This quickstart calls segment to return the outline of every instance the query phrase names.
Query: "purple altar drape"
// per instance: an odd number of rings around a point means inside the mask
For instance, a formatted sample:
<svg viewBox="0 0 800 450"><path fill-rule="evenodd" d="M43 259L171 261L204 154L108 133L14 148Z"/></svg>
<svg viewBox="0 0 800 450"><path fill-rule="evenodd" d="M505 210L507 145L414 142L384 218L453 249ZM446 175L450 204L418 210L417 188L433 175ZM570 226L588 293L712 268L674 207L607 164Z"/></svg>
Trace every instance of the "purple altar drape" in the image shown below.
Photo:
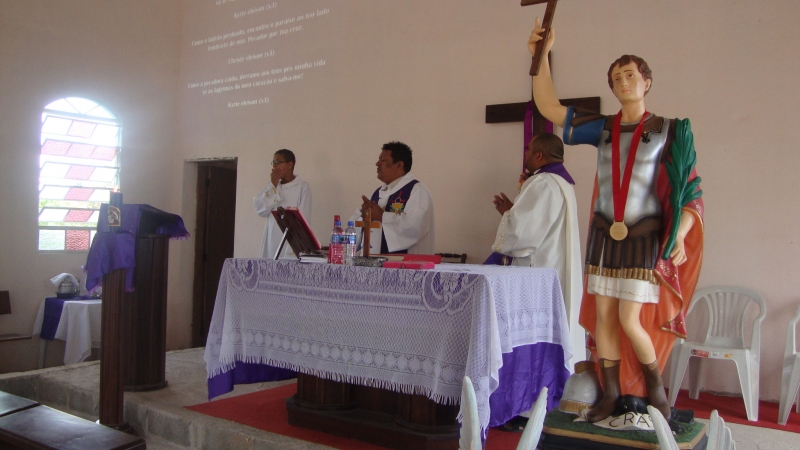
<svg viewBox="0 0 800 450"><path fill-rule="evenodd" d="M499 372L499 387L490 395L490 420L489 427L499 426L523 412L529 410L538 397L542 387L548 387L547 407L548 411L557 407L563 393L563 389L567 379L571 375L564 365L564 355L563 348L559 345L547 343L539 343L515 348L513 353L503 353L503 364Z"/></svg>
<svg viewBox="0 0 800 450"><path fill-rule="evenodd" d="M122 221L120 229L124 232L128 232L135 235L138 234L141 215L144 208L153 208L145 204L123 204L121 210ZM169 234L171 239L183 240L188 238L189 234L184 225L182 218L175 214L160 212L167 216L171 216L172 221L168 221L158 227L154 234ZM97 232L105 232L109 231L107 222L103 220L98 220ZM108 204L102 204L98 216L102 218L107 216L107 212Z"/></svg>
<svg viewBox="0 0 800 450"><path fill-rule="evenodd" d="M570 374L565 367L563 349L560 345L547 343L538 343L514 348L513 353L503 353L503 365L499 371L499 386L490 397L490 428L501 425L522 412L529 410L537 398L542 387L548 387L548 395L547 410L557 407L563 392L564 385ZM296 372L261 364L238 362L232 370L222 373L207 380L209 400L233 390L234 385L290 379L296 377Z"/></svg>
<svg viewBox="0 0 800 450"><path fill-rule="evenodd" d="M102 282L103 275L118 269L126 269L126 291L133 292L134 288L135 248L135 236L129 232L97 232L92 242L84 269L86 273L86 291L91 294Z"/></svg>
<svg viewBox="0 0 800 450"><path fill-rule="evenodd" d="M106 220L98 220L97 232L91 246L84 269L86 273L86 289L90 294L101 284L103 275L118 269L126 269L126 292L134 292L134 279L136 236L139 232L139 227L143 210L158 211L160 216L170 218L159 225L154 234L167 234L172 239L184 240L190 236L180 216L163 212L145 204L123 204L121 210L122 223L119 232L110 232ZM103 218L107 216L108 204L101 204L99 217Z"/></svg>

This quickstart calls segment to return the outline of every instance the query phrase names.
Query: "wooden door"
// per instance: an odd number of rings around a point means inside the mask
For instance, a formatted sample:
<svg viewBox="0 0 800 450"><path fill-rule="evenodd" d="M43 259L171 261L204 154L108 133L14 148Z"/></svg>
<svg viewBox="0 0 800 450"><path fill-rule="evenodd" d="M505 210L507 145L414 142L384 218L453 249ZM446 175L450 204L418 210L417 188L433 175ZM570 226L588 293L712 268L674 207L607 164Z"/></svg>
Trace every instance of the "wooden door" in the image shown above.
<svg viewBox="0 0 800 450"><path fill-rule="evenodd" d="M198 163L197 204L197 223L195 247L195 269L193 302L192 345L196 347L205 346L212 315L222 267L226 258L233 257L237 173L235 160L204 163Z"/></svg>

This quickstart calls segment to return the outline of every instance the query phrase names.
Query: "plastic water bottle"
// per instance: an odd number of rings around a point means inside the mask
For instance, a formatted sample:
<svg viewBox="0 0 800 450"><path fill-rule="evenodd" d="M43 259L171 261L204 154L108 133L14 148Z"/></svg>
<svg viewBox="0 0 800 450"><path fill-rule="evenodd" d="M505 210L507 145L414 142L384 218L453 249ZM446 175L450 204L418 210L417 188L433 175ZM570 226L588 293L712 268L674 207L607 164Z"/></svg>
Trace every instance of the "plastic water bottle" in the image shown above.
<svg viewBox="0 0 800 450"><path fill-rule="evenodd" d="M353 221L348 221L346 229L344 235L345 239L344 252L344 265L354 265L353 259L355 255L356 246L357 238L357 233Z"/></svg>
<svg viewBox="0 0 800 450"><path fill-rule="evenodd" d="M343 229L341 227L340 215L334 215L334 226L331 235L328 258L328 262L332 264L343 264L344 260L344 250L345 238Z"/></svg>

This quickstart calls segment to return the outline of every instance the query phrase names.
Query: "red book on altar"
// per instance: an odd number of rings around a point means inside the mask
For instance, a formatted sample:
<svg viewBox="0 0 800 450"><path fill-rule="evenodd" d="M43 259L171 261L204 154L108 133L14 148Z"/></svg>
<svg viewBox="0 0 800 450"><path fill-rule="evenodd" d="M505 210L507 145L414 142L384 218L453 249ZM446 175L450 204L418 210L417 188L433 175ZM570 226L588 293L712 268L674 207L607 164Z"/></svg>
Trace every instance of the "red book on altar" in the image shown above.
<svg viewBox="0 0 800 450"><path fill-rule="evenodd" d="M382 266L385 268L412 269L421 270L427 269L431 269L435 267L435 263L428 261L407 261L385 261Z"/></svg>
<svg viewBox="0 0 800 450"><path fill-rule="evenodd" d="M430 262L434 264L440 264L442 259L441 255L414 254L406 254L402 256L404 262L409 261Z"/></svg>

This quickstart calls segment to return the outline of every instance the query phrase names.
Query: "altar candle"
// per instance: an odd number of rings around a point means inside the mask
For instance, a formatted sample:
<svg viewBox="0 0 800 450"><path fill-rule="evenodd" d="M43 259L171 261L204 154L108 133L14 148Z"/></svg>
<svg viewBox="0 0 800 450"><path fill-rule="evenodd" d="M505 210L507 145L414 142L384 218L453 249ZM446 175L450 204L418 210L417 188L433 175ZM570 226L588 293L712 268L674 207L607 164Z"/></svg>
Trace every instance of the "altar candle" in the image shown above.
<svg viewBox="0 0 800 450"><path fill-rule="evenodd" d="M115 232L119 232L121 225L121 210L123 202L123 194L116 189L115 189L110 192L110 197L107 218L109 231Z"/></svg>

